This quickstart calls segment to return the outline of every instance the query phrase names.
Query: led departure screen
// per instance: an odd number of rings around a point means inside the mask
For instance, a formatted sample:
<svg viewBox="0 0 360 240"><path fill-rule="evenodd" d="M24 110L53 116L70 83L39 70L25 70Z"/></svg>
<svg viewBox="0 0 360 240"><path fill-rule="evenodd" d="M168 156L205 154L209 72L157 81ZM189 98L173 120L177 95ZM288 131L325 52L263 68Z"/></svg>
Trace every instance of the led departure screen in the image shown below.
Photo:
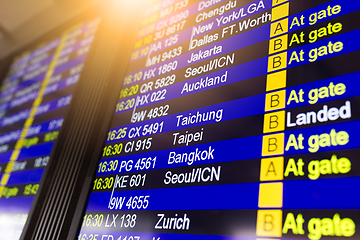
<svg viewBox="0 0 360 240"><path fill-rule="evenodd" d="M78 239L125 240L199 240L360 239L358 228L360 221L360 169L359 165L360 147L360 84L360 44L360 2L347 0L289 0L203 0L164 0L151 2L145 9L121 92L94 180Z"/></svg>
<svg viewBox="0 0 360 240"><path fill-rule="evenodd" d="M35 195L38 190L40 181L45 168L49 163L54 144L57 138L77 83L98 24L98 19L66 31L58 38L42 44L35 49L29 50L16 58L11 65L7 75L3 82L1 91L0 118L0 204L0 239L19 239Z"/></svg>

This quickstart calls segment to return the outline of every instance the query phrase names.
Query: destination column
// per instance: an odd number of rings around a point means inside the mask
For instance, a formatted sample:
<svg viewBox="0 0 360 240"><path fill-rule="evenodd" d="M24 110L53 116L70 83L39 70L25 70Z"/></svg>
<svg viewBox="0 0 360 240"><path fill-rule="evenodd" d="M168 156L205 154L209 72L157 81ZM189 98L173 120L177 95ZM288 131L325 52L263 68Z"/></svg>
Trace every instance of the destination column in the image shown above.
<svg viewBox="0 0 360 240"><path fill-rule="evenodd" d="M262 157L269 157L261 159L260 177L260 181L265 183L260 183L259 190L258 207L265 210L258 210L257 219L256 236L262 237L282 237L282 220L283 194L283 179L284 157L284 147L285 113L285 100L286 92L284 88L286 87L287 48L288 42L288 28L289 2L286 0L273 0L272 4L271 19L272 23L270 29L269 52L266 87L266 91L265 104L265 111L264 120L263 133L268 135L263 135L262 152ZM256 240L266 240L263 238L259 238Z"/></svg>

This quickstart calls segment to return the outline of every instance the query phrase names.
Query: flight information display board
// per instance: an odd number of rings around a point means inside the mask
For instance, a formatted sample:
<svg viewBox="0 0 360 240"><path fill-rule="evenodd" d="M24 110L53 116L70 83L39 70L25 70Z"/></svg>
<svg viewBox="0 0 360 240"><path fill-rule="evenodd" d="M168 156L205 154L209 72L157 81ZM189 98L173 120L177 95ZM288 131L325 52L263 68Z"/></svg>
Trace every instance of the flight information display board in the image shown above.
<svg viewBox="0 0 360 240"><path fill-rule="evenodd" d="M0 94L0 180L0 239L19 239L35 196L38 190L43 173L50 160L52 151L65 117L86 58L99 23L99 19L73 27L64 32L60 37L41 44L35 49L28 50L16 58L12 63L6 77L3 81Z"/></svg>
<svg viewBox="0 0 360 240"><path fill-rule="evenodd" d="M202 0L154 0L146 7L114 114L86 208L78 239L125 240L164 240L193 239L220 240L360 239L358 228L360 224L360 167L357 159L360 154L360 92L359 88L360 30L360 2L333 0Z"/></svg>

